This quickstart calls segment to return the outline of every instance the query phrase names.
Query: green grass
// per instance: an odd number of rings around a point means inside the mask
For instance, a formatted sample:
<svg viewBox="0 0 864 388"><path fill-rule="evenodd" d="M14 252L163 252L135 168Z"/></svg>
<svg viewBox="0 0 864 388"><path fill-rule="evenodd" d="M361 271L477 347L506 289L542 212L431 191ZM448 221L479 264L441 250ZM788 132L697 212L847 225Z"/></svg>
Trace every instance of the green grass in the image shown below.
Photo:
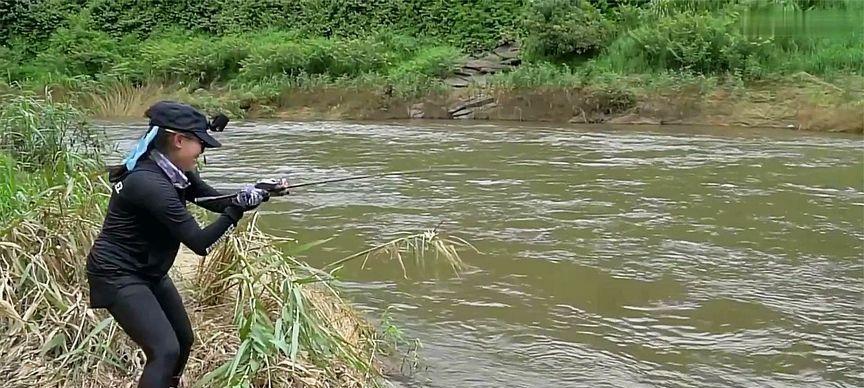
<svg viewBox="0 0 864 388"><path fill-rule="evenodd" d="M0 97L0 219L9 220L18 215L26 214L43 203L51 191L60 188L72 192L71 184L98 166L101 159L99 155L102 145L99 135L85 123L82 112L70 106L47 99L17 95Z"/></svg>
<svg viewBox="0 0 864 388"><path fill-rule="evenodd" d="M50 169L61 173L77 168L79 164L86 164L94 161L98 162L102 144L101 139L95 131L86 124L83 113L70 105L53 101L49 95L47 99L23 95L13 95L2 99L0 106L0 151L12 157L20 167L27 170Z"/></svg>

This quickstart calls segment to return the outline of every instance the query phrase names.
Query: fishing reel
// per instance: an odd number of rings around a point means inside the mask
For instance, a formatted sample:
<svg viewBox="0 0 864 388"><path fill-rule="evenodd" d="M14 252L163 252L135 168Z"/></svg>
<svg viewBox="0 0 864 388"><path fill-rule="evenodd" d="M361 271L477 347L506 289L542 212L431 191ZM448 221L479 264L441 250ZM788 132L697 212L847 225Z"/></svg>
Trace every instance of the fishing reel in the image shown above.
<svg viewBox="0 0 864 388"><path fill-rule="evenodd" d="M219 113L210 121L209 125L209 129L214 132L222 132L227 126L230 120L225 114Z"/></svg>
<svg viewBox="0 0 864 388"><path fill-rule="evenodd" d="M289 194L288 188L289 184L287 178L270 178L268 179L262 179L256 182L254 186L255 188L260 189L267 191L270 196L283 196Z"/></svg>

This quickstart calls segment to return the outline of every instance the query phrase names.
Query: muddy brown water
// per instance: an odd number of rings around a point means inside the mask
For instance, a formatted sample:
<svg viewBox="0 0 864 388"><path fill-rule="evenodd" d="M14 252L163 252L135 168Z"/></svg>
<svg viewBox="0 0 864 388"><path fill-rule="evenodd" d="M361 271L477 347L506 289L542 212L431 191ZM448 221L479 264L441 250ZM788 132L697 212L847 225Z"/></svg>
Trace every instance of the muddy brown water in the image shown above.
<svg viewBox="0 0 864 388"><path fill-rule="evenodd" d="M442 265L408 266L409 279L404 279L398 265L372 259L363 270L357 262L340 272L347 297L376 321L386 312L408 338L419 338L424 366L414 373L408 385L437 387L724 386L861 386L864 382L864 148L862 137L751 129L660 127L559 127L505 123L419 122L242 122L218 136L227 146L208 151L204 177L222 190L261 178L286 175L296 182L359 174L433 167L477 167L489 171L371 179L302 189L262 207L262 227L267 232L308 241L332 237L330 242L300 256L314 264L322 265L404 232L416 232L439 224L475 244L483 253L464 252L463 259L472 266L457 278ZM122 150L144 131L140 124L102 123Z"/></svg>

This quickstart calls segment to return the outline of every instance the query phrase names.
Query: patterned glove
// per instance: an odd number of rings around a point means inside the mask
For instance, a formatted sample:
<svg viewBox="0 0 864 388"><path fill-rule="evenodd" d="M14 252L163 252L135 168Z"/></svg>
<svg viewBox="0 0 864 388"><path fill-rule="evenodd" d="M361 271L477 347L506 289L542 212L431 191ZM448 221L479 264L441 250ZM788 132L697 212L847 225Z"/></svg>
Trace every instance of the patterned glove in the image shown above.
<svg viewBox="0 0 864 388"><path fill-rule="evenodd" d="M233 204L241 208L245 211L256 209L262 202L269 200L269 193L265 190L256 188L252 185L247 184L242 188L232 200L232 204Z"/></svg>

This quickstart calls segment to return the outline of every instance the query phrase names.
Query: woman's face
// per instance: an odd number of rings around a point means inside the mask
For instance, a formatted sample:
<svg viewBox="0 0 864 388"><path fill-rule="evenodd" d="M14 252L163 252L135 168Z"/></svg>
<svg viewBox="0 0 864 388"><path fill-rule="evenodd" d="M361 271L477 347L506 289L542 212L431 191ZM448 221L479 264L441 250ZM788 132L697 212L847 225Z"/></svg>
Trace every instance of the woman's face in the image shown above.
<svg viewBox="0 0 864 388"><path fill-rule="evenodd" d="M203 153L204 149L203 145L200 139L193 135L177 134L173 134L172 145L172 154L170 157L171 161L179 168L184 171L192 171L196 168L198 157Z"/></svg>

